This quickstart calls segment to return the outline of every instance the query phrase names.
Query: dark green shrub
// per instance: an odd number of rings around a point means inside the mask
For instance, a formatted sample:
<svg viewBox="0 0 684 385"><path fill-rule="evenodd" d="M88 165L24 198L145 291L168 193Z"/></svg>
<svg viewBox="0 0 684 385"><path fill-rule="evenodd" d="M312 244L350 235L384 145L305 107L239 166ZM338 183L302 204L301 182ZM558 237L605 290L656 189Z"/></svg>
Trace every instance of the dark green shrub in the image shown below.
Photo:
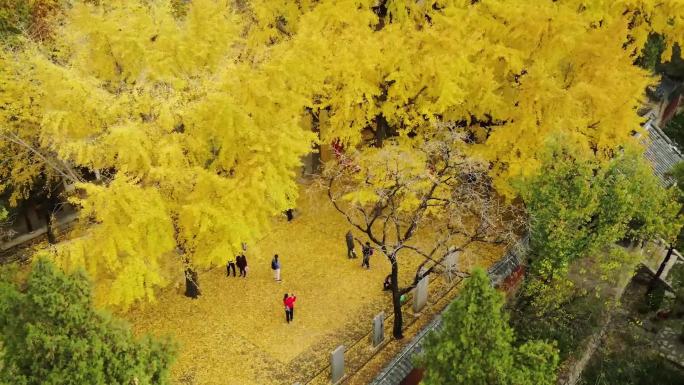
<svg viewBox="0 0 684 385"><path fill-rule="evenodd" d="M665 294L665 288L661 283L657 283L653 290L647 295L646 299L646 303L650 311L656 311L660 309L663 303Z"/></svg>

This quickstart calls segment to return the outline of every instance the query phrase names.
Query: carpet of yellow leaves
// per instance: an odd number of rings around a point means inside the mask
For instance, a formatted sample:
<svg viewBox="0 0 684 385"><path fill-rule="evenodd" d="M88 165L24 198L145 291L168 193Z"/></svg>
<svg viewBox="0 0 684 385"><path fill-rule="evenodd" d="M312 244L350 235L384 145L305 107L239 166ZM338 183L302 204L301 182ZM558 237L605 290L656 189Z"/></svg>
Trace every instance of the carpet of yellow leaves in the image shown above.
<svg viewBox="0 0 684 385"><path fill-rule="evenodd" d="M199 279L203 294L198 300L183 297L181 288L164 290L156 302L123 314L132 324L136 333L148 333L173 336L180 344L179 357L172 369L173 383L188 385L220 384L229 385L305 383L325 369L332 349L341 344L351 346L369 333L373 316L383 309L389 317L390 296L381 290L383 280L390 270L389 262L377 253L371 258L371 270L361 269L359 259L347 259L344 235L351 228L342 216L337 213L322 192L313 187L304 187L293 222L287 222L284 216L275 219L272 231L256 244L248 246L247 256L249 267L248 278L226 277L224 266L200 273ZM406 253L401 259L401 282L408 282L423 259ZM497 253L485 252L480 249L466 255L462 263L488 265L497 258ZM285 292L297 294L294 323L286 324L282 299ZM279 254L282 266L282 282L275 282L269 265L274 253ZM443 279L435 277L435 283Z"/></svg>

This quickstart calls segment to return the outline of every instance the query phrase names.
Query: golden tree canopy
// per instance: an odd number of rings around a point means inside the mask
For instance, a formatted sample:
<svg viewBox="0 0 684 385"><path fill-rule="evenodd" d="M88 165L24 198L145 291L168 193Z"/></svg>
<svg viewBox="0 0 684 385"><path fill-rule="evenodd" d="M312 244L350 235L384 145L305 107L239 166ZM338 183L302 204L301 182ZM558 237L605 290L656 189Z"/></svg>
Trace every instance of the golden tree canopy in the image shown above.
<svg viewBox="0 0 684 385"><path fill-rule="evenodd" d="M664 33L669 49L684 38L682 0L583 1L579 0L436 0L299 0L295 1L165 0L74 0L46 43L26 42L20 50L5 50L0 58L0 150L13 160L0 164L0 187L14 187L21 195L39 172L80 181L83 233L59 247L57 260L66 268L85 265L100 285L103 301L125 305L152 294L154 288L169 282L161 267L179 251L197 267L222 263L226 256L265 231L271 216L290 206L298 194L295 178L301 157L310 151L313 135L301 122L308 107L315 115L325 110L328 118L320 124L322 142L338 139L349 147L362 143L365 129L387 124L387 133L410 137L432 133L438 123L447 123L466 137L466 154L488 164L496 187L504 194L512 195L511 179L538 172L541 149L548 138L561 131L583 151L606 160L639 129L641 118L635 113L652 78L633 64L649 32ZM81 168L100 172L104 179L87 182L70 171Z"/></svg>
<svg viewBox="0 0 684 385"><path fill-rule="evenodd" d="M7 125L4 134L21 134L34 129L42 153L53 153L64 162L109 174L103 181L81 182L82 223L88 226L84 233L59 247L57 260L66 268L84 265L100 284L104 302L127 305L139 298L152 296L154 287L168 282L161 266L177 247L198 267L222 263L228 255L239 251L241 242L248 242L263 233L272 215L289 207L297 196L295 177L302 156L309 151L313 137L300 126L303 98L291 91L279 72L268 69L268 61L256 62L244 52L244 26L227 1L194 0L181 20L175 18L169 1L103 1L101 6L78 3L69 10L65 23L56 31L53 43L40 45L28 43L22 53L6 52L3 58L3 92L5 106L3 121L9 122L20 113L36 119L25 119L25 126ZM24 97L15 101L11 96L20 94ZM28 166L35 157L26 157Z"/></svg>
<svg viewBox="0 0 684 385"><path fill-rule="evenodd" d="M645 87L656 80L633 64L650 32L664 33L669 49L684 38L684 9L680 0L624 1L527 1L523 0L377 1L323 1L297 19L297 34L286 43L296 52L315 52L319 55L306 72L316 85L314 105L328 111L329 118L322 130L323 140L330 141L338 138L352 146L362 141L362 129L375 126L380 118L387 121L391 131L403 135L432 131L436 121L454 123L470 136L471 154L492 163L497 186L503 193L512 194L509 181L513 178L534 173L539 167L539 152L546 140L557 132L563 132L585 151L592 152L600 159L609 159L615 149L629 140L642 121L636 112L644 100Z"/></svg>

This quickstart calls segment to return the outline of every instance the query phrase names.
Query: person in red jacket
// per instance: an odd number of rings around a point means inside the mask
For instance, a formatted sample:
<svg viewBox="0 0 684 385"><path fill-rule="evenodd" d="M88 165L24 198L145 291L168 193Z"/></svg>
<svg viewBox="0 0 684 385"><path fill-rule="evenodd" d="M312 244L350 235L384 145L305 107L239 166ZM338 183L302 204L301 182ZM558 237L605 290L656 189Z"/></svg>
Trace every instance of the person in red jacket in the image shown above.
<svg viewBox="0 0 684 385"><path fill-rule="evenodd" d="M285 307L286 316L286 320L289 324L292 320L293 322L294 308L294 304L296 300L296 296L294 294L288 295L287 292L284 296L283 302Z"/></svg>

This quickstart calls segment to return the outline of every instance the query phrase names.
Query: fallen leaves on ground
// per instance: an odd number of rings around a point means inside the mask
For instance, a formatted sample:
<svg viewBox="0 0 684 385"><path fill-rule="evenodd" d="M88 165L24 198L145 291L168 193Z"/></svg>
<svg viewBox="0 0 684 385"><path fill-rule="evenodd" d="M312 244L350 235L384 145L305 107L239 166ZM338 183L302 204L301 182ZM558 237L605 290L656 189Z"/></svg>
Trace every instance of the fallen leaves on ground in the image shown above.
<svg viewBox="0 0 684 385"><path fill-rule="evenodd" d="M334 210L323 193L312 187L304 190L299 200L294 221L287 222L284 215L276 219L271 232L256 244L248 245L249 277L226 277L224 266L200 273L199 279L203 294L197 301L184 297L181 290L168 289L159 294L158 302L131 310L125 316L138 334L148 332L158 335L172 335L181 345L179 356L172 369L174 384L258 385L304 383L324 370L328 364L330 352L339 345L351 346L370 332L373 316L383 309L388 317L391 313L389 292L382 292L382 282L390 270L389 262L377 253L371 259L371 270L360 268L361 259L346 258L345 234L350 228L342 216ZM422 258L405 254L400 260L401 282L409 282ZM481 249L462 258L463 264L489 265L498 256ZM282 299L285 292L297 294L293 324L286 324ZM282 266L282 282L275 282L270 265L271 258L277 253L280 257ZM431 289L440 285L441 278L435 277Z"/></svg>

